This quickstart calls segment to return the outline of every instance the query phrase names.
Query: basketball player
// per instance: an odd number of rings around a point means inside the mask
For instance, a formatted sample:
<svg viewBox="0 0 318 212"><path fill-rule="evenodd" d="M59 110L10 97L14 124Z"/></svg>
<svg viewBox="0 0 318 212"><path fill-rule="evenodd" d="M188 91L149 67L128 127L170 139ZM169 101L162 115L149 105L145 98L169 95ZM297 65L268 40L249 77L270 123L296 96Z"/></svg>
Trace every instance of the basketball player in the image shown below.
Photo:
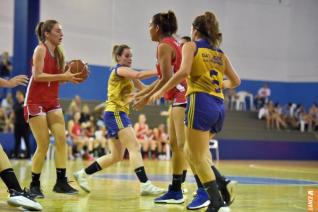
<svg viewBox="0 0 318 212"><path fill-rule="evenodd" d="M0 176L3 181L7 187L8 191L10 195L7 201L10 205L18 207L22 207L29 210L42 210L42 206L37 202L33 198L30 194L25 188L23 191L20 185L8 158L1 145L0 146ZM23 75L19 75L14 77L9 80L7 80L0 78L0 87L4 87L11 88L15 87L18 85L26 85L28 81L27 76Z"/></svg>
<svg viewBox="0 0 318 212"><path fill-rule="evenodd" d="M218 184L217 182L221 176L218 172L216 173L211 170L210 164L209 139L222 129L224 118L223 94L222 89L233 88L237 87L240 83L240 79L230 62L228 58L219 48L221 41L221 35L217 18L212 12L207 12L202 15L196 17L192 25L192 42L188 42L184 44L182 52L183 57L180 70L157 92L151 97L151 101L156 100L166 92L182 81L187 77L187 82L188 86L187 95L188 102L185 119L187 143L186 148L187 158L194 174L198 176L208 194L210 203L207 211L215 212L216 211L229 211L229 209L225 204L219 190L223 193L227 188L227 184ZM224 200L229 204L233 201L233 195L229 194ZM225 74L229 79L222 80Z"/></svg>
<svg viewBox="0 0 318 212"><path fill-rule="evenodd" d="M71 187L68 183L66 175L67 147L65 133L65 123L63 113L59 101L58 93L60 81L65 81L77 83L82 79L75 77L79 74L72 74L69 69L65 72L63 71L65 66L64 56L59 46L63 38L62 27L56 20L48 20L38 24L36 28L36 33L39 40L39 44L35 49L33 56L32 71L32 75L27 89L24 112L25 118L29 123L32 132L35 138L37 144L37 148L32 160L32 181L30 185L30 192L39 198L44 198L40 185L40 176L50 142L49 137L49 131L52 133L55 139L56 153L55 160L57 179L53 191L58 193L73 194L78 194L77 190Z"/></svg>
<svg viewBox="0 0 318 212"><path fill-rule="evenodd" d="M151 85L137 94L136 97L138 100L134 106L138 110L148 103L150 96L160 89L173 75L179 68L181 63L181 49L177 41L173 37L177 30L177 20L174 12L170 11L166 13L159 13L153 16L149 26L149 29L151 40L158 43L157 50L157 65L158 79ZM165 93L164 98L167 100L172 102L169 112L169 140L172 152L172 183L169 187L168 192L162 196L155 199L155 203L163 203L180 204L184 202L181 186L183 177L185 180L186 171L187 167L186 160L184 156L183 148L185 140L184 127L183 123L186 105L186 100L185 96L186 90L186 84L184 80L173 88Z"/></svg>
<svg viewBox="0 0 318 212"><path fill-rule="evenodd" d="M104 120L109 138L110 149L111 153L98 158L96 161L86 168L74 173L74 177L84 191L90 192L90 188L88 184L87 177L120 161L123 160L125 150L127 147L132 165L141 184L141 195L155 195L163 193L164 190L155 186L149 181L145 171L140 149L140 145L137 140L135 132L131 125L131 122L128 116L129 110L129 104L133 98L132 93L135 86L138 89L143 89L143 84L138 79L148 78L156 75L156 71L144 71L140 72L131 69L132 59L132 54L130 48L126 45L116 45L113 49L113 57L117 64L113 67L108 83L108 99L106 102L106 106L104 116Z"/></svg>

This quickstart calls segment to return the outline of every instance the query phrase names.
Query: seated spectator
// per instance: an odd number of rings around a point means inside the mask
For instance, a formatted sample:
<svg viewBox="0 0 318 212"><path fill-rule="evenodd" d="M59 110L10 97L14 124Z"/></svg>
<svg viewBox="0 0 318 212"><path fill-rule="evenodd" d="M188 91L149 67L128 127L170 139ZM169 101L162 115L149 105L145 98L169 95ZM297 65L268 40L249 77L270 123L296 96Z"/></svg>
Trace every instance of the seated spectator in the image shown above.
<svg viewBox="0 0 318 212"><path fill-rule="evenodd" d="M3 52L0 59L0 77L4 79L9 79L11 74L12 69L12 65L10 60L9 59L9 53L7 52ZM9 93L10 93L8 88L2 88L4 87L0 88L0 99L2 99L6 97L8 92Z"/></svg>
<svg viewBox="0 0 318 212"><path fill-rule="evenodd" d="M67 121L71 119L72 119L72 118L76 112L81 112L82 110L81 99L79 95L76 95L68 107L68 109L66 115L66 119Z"/></svg>
<svg viewBox="0 0 318 212"><path fill-rule="evenodd" d="M166 156L167 146L168 144L169 146L168 139L168 135L165 131L165 126L164 124L160 124L158 127L153 129L154 140L158 141L157 142L157 149L159 156L158 154L158 159L160 160L164 160Z"/></svg>
<svg viewBox="0 0 318 212"><path fill-rule="evenodd" d="M269 87L268 83L264 83L263 87L261 87L258 91L257 95L255 97L254 104L257 110L264 106L266 102L267 103L269 100L270 95L271 97L271 91Z"/></svg>
<svg viewBox="0 0 318 212"><path fill-rule="evenodd" d="M6 98L4 98L1 102L1 107L4 109L7 116L11 116L10 115L12 111L13 105L13 98L11 93L7 93Z"/></svg>
<svg viewBox="0 0 318 212"><path fill-rule="evenodd" d="M88 105L86 104L84 104L82 109L81 114L80 123L84 123L86 122L93 121L94 123L94 119L90 112L90 109Z"/></svg>
<svg viewBox="0 0 318 212"><path fill-rule="evenodd" d="M138 118L138 122L134 124L134 129L136 133L136 136L141 145L141 150L143 159L144 158L148 158L148 153L150 145L149 138L148 139L149 129L148 125L146 122L146 117L144 114L140 114Z"/></svg>
<svg viewBox="0 0 318 212"><path fill-rule="evenodd" d="M88 138L84 135L84 132L81 125L79 121L81 116L80 112L76 112L74 115L73 119L68 122L68 131L72 140L72 142L75 148L75 152L80 156L86 159L85 157L87 157L87 159L92 159L92 158L88 156L88 146L89 142Z"/></svg>
<svg viewBox="0 0 318 212"><path fill-rule="evenodd" d="M309 109L309 115L312 122L312 129L313 131L318 130L318 108L317 103L313 103Z"/></svg>
<svg viewBox="0 0 318 212"><path fill-rule="evenodd" d="M106 127L103 125L99 125L98 127L97 125L97 129L95 132L94 149L94 157L100 157L109 153L111 153L110 152L107 140L107 134Z"/></svg>

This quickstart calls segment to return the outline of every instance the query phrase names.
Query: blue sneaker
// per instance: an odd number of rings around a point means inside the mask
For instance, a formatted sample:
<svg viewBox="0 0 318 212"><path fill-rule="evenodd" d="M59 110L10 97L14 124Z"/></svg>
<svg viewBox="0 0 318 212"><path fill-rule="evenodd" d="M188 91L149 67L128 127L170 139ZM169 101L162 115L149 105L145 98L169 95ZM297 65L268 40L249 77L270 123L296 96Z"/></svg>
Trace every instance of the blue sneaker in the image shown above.
<svg viewBox="0 0 318 212"><path fill-rule="evenodd" d="M175 204L180 204L185 202L183 201L185 201L183 197L182 190L178 191L172 191L171 189L171 185L169 185L169 187L168 192L167 192L163 195L155 199L154 202L157 203Z"/></svg>
<svg viewBox="0 0 318 212"><path fill-rule="evenodd" d="M198 188L196 193L197 193L193 200L192 201L187 207L188 210L196 210L205 207L209 206L210 202L208 195L204 189L205 188Z"/></svg>

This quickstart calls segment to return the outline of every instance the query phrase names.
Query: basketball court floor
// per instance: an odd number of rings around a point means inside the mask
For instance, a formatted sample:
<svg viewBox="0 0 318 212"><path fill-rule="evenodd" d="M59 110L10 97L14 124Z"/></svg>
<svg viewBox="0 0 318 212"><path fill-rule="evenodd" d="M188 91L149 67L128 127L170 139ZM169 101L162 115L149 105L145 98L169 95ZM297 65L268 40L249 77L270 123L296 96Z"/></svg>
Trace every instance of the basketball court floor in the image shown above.
<svg viewBox="0 0 318 212"><path fill-rule="evenodd" d="M307 211L307 190L313 188L318 189L318 161L220 161L218 166L221 171L231 179L238 181L236 200L231 207L233 212L280 212ZM41 179L43 191L46 196L45 199L37 200L42 204L45 211L113 211L117 212L126 211L146 211L171 212L186 211L186 206L192 199L192 194L196 189L196 185L191 171L188 171L186 186L189 191L186 195L186 203L179 205L169 205L153 204L154 197L143 197L139 196L139 184L127 160L122 162L94 175L90 179L90 183L92 191L88 194L81 190L79 195L74 196L59 194L52 192L55 181L55 170L54 161L48 160L45 165ZM151 181L158 185L166 188L171 181L170 170L170 161L155 161L149 160L145 162L146 170ZM31 176L31 162L23 160L13 160L12 163L20 181L24 187L29 185ZM91 162L77 160L69 162L68 173L69 179L74 187L79 188L74 180L71 173L87 165ZM5 187L1 180L0 187L0 211L20 211L23 209L11 207L6 204L7 195Z"/></svg>

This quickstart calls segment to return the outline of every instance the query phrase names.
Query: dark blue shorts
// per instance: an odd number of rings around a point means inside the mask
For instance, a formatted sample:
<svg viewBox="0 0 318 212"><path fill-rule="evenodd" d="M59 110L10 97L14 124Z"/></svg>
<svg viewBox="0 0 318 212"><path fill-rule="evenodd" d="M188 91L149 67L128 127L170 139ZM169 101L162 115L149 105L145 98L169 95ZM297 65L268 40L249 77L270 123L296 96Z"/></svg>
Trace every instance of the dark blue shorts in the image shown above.
<svg viewBox="0 0 318 212"><path fill-rule="evenodd" d="M105 111L104 116L104 121L107 131L107 135L111 138L113 137L118 138L118 131L125 128L133 126L131 124L131 122L128 116L125 112L113 112Z"/></svg>
<svg viewBox="0 0 318 212"><path fill-rule="evenodd" d="M217 97L212 96L206 93L191 93L187 98L188 103L186 109L185 123L188 128L205 131L209 131L213 133L217 133L220 132L223 126L225 115L223 100Z"/></svg>

